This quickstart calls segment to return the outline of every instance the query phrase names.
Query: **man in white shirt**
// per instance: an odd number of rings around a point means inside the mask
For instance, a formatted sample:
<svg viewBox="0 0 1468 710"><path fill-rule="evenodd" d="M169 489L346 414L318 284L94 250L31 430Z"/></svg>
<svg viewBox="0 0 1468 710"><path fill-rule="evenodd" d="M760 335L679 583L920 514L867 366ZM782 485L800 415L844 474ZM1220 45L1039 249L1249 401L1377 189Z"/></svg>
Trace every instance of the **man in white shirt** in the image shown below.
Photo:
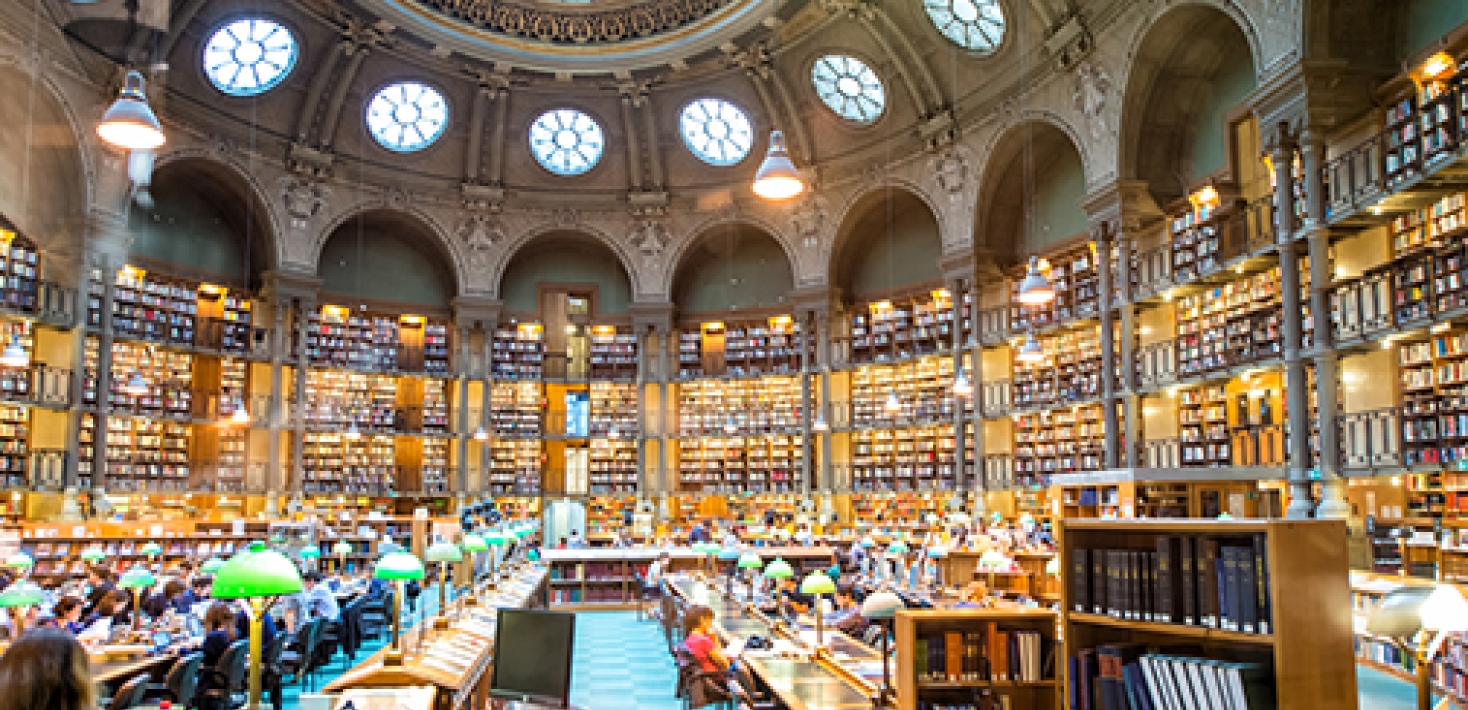
<svg viewBox="0 0 1468 710"><path fill-rule="evenodd" d="M317 618L322 618L329 622L339 621L340 615L340 607L334 595L325 585L321 585L319 573L311 571L302 576L303 591L286 599L286 608L289 625L293 631L299 628L302 622Z"/></svg>

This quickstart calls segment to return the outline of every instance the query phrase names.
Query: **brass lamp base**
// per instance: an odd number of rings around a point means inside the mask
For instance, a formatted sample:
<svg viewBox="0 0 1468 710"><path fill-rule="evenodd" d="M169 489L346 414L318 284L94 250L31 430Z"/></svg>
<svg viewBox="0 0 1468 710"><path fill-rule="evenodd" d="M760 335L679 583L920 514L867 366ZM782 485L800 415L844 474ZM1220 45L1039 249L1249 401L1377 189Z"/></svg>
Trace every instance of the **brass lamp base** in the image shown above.
<svg viewBox="0 0 1468 710"><path fill-rule="evenodd" d="M383 666L402 666L404 657L401 649L389 649L384 653L383 662Z"/></svg>

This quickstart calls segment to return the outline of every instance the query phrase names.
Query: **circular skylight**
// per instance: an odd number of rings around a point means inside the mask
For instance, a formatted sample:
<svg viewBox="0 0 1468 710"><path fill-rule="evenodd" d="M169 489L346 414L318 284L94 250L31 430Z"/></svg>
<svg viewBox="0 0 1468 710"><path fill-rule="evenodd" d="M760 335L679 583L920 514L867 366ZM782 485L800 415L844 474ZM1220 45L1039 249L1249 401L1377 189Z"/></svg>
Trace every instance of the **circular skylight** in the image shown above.
<svg viewBox="0 0 1468 710"><path fill-rule="evenodd" d="M817 60L812 67L812 82L817 93L823 102L839 116L856 122L867 123L873 122L882 114L885 104L885 93L883 85L874 71L861 60L845 55L826 55Z"/></svg>
<svg viewBox="0 0 1468 710"><path fill-rule="evenodd" d="M680 114L680 128L684 141L694 155L707 163L716 166L729 166L738 163L750 152L753 142L752 126L745 112L728 101L712 98L704 98L689 102Z"/></svg>
<svg viewBox="0 0 1468 710"><path fill-rule="evenodd" d="M941 34L966 49L985 52L993 51L999 44L1005 32L1006 22L998 0L924 0L924 7L929 17Z"/></svg>
<svg viewBox="0 0 1468 710"><path fill-rule="evenodd" d="M602 130L595 120L585 113L574 109L555 109L542 114L532 123L529 133L530 149L537 161L546 169L558 175L571 176L582 174L594 167L602 155L605 142Z"/></svg>
<svg viewBox="0 0 1468 710"><path fill-rule="evenodd" d="M250 18L236 20L222 26L211 35L204 48L203 67L211 82L222 92L235 96L252 96L261 94L279 84L293 68L298 57L299 47L293 35L283 26L269 19Z"/></svg>
<svg viewBox="0 0 1468 710"><path fill-rule="evenodd" d="M433 88L419 82L408 81L391 84L378 91L368 104L365 120L370 133L385 148L399 152L410 152L420 150L432 144L444 131L448 122L448 109L443 95Z"/></svg>

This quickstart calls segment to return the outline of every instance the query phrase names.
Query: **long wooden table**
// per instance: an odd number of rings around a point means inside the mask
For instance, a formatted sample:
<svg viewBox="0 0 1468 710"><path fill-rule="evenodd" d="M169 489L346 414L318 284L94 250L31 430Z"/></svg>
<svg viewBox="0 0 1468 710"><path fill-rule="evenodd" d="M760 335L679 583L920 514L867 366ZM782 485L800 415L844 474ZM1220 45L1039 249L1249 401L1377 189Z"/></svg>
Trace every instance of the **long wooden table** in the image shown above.
<svg viewBox="0 0 1468 710"><path fill-rule="evenodd" d="M880 655L868 647L839 632L826 631L825 642L830 654L817 658L804 654L798 657L781 657L746 651L742 662L776 694L781 703L793 710L847 710L870 709L877 688L866 682L853 666L863 663L880 663ZM807 648L812 644L813 632L779 632L762 613L748 610L737 591L734 598L727 597L721 585L704 584L689 576L681 575L668 580L669 590L686 603L709 606L715 614L715 631L725 643L737 642L741 644L756 635L768 638L783 637Z"/></svg>

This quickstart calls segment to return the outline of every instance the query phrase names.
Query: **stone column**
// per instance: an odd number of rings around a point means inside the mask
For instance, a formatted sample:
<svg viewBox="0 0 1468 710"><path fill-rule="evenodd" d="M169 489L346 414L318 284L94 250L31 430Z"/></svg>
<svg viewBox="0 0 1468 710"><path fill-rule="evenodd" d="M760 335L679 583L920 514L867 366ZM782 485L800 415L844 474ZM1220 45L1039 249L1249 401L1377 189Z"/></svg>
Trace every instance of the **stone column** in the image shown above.
<svg viewBox="0 0 1468 710"><path fill-rule="evenodd" d="M801 478L799 490L805 500L809 501L813 488L820 488L813 479L814 469L812 460L815 454L814 438L816 434L813 428L815 405L812 378L812 364L810 354L810 345L814 323L813 314L805 311L797 314L797 322L801 326L798 341L800 349L801 415L802 453Z"/></svg>
<svg viewBox="0 0 1468 710"><path fill-rule="evenodd" d="M987 472L984 458L986 447L984 427L985 417L983 410L983 386L984 381L983 350L979 335L979 318L981 290L978 278L974 278L969 289L972 312L973 337L970 347L970 355L972 362L970 377L974 391L973 400L973 411L974 433L973 441L974 459L974 470L968 487L974 497L982 497L987 487Z"/></svg>
<svg viewBox="0 0 1468 710"><path fill-rule="evenodd" d="M457 414L458 423L455 439L457 449L458 475L454 486L460 509L465 505L466 497L470 490L468 464L470 432L468 402L470 394L471 357L470 352L470 328L463 324L456 324L454 331L455 339L459 346L455 364L456 377L458 381Z"/></svg>
<svg viewBox="0 0 1468 710"><path fill-rule="evenodd" d="M946 285L951 299L952 364L955 382L960 376L966 376L964 365L964 335L962 307L965 284L964 279L950 279ZM966 403L972 400L972 395L966 398L955 393L951 393L954 406L954 437L955 445L954 468L954 483L955 491L961 492L966 489L967 477L966 454L967 449L966 412Z"/></svg>
<svg viewBox="0 0 1468 710"><path fill-rule="evenodd" d="M1101 383L1101 397L1103 405L1104 468L1109 470L1119 468L1121 443L1120 426L1117 415L1117 398L1114 373L1118 365L1116 357L1114 315L1112 300L1112 267L1111 263L1112 227L1110 222L1102 222L1096 230L1096 254L1098 277L1099 336L1101 363L1100 371Z"/></svg>
<svg viewBox="0 0 1468 710"><path fill-rule="evenodd" d="M1131 287L1132 269L1131 259L1133 243L1129 235L1119 235L1115 241L1118 259L1117 277L1121 290L1118 306L1120 331L1120 363L1122 378L1121 386L1123 391L1123 454L1121 465L1127 468L1140 467L1139 456L1141 445L1140 397L1137 393L1138 385L1136 376L1138 341L1137 310L1132 301Z"/></svg>
<svg viewBox="0 0 1468 710"><path fill-rule="evenodd" d="M1275 226L1281 276L1280 281L1282 318L1283 324L1287 422L1289 506L1286 515L1290 518L1309 518L1313 512L1310 476L1310 420L1306 365L1301 352L1303 321L1298 249L1295 240L1292 163L1295 150L1295 139L1286 123L1278 126L1271 154L1275 176Z"/></svg>
<svg viewBox="0 0 1468 710"><path fill-rule="evenodd" d="M292 432L292 466L287 486L294 502L301 498L304 484L304 441L307 410L310 400L307 390L309 359L307 349L309 314L315 310L314 298L298 298L294 315L294 330L296 335L294 392Z"/></svg>
<svg viewBox="0 0 1468 710"><path fill-rule="evenodd" d="M483 139L489 104L495 91L492 87L482 85L476 90L472 106L468 146L465 154L464 177L466 182L477 183L481 174L483 151Z"/></svg>
<svg viewBox="0 0 1468 710"><path fill-rule="evenodd" d="M1327 196L1323 178L1326 145L1322 135L1307 130L1301 137L1301 158L1304 177L1305 227L1310 264L1310 306L1314 324L1313 333L1315 380L1320 453L1317 464L1322 480L1322 499L1315 513L1317 518L1349 518L1350 506L1345 500L1345 481L1342 475L1339 437L1338 360L1331 321L1334 268L1330 258L1330 234L1326 217Z"/></svg>
<svg viewBox="0 0 1468 710"><path fill-rule="evenodd" d="M820 374L820 411L825 420L828 431L820 437L820 464L818 472L819 479L828 493L832 493L842 490L846 485L845 480L839 480L832 463L832 438L829 433L829 428L833 425L831 407L831 366L830 361L831 345L830 318L827 312L818 312L815 317L814 326L815 330L817 367Z"/></svg>
<svg viewBox="0 0 1468 710"><path fill-rule="evenodd" d="M271 305L273 326L271 331L270 392L266 423L267 433L267 467L265 485L266 498L264 511L268 517L279 517L278 501L282 482L287 479L283 474L281 437L285 416L283 369L290 333L287 329L287 313L290 306L288 301L278 297L273 299Z"/></svg>
<svg viewBox="0 0 1468 710"><path fill-rule="evenodd" d="M494 114L489 151L489 167L486 179L492 185L501 185L503 181L503 157L505 142L505 134L509 96L508 90L501 89L496 91L493 97L494 103Z"/></svg>
<svg viewBox="0 0 1468 710"><path fill-rule="evenodd" d="M643 190L643 177L641 155L637 134L638 130L635 118L635 110L639 101L639 87L632 82L619 87L621 113L625 138L628 186L634 191Z"/></svg>
<svg viewBox="0 0 1468 710"><path fill-rule="evenodd" d="M486 433L484 440L480 442L480 485L487 490L491 490L492 443L497 433L492 427L491 416L493 379L492 348L498 321L490 321L485 324L485 335L483 345L483 372L480 410L480 425Z"/></svg>
<svg viewBox="0 0 1468 710"><path fill-rule="evenodd" d="M637 497L639 501L645 500L651 489L647 453L647 443L649 431L647 420L649 412L646 384L649 378L649 359L652 353L655 335L650 329L636 333L638 340L638 354L635 384L637 395L636 463L638 474Z"/></svg>

